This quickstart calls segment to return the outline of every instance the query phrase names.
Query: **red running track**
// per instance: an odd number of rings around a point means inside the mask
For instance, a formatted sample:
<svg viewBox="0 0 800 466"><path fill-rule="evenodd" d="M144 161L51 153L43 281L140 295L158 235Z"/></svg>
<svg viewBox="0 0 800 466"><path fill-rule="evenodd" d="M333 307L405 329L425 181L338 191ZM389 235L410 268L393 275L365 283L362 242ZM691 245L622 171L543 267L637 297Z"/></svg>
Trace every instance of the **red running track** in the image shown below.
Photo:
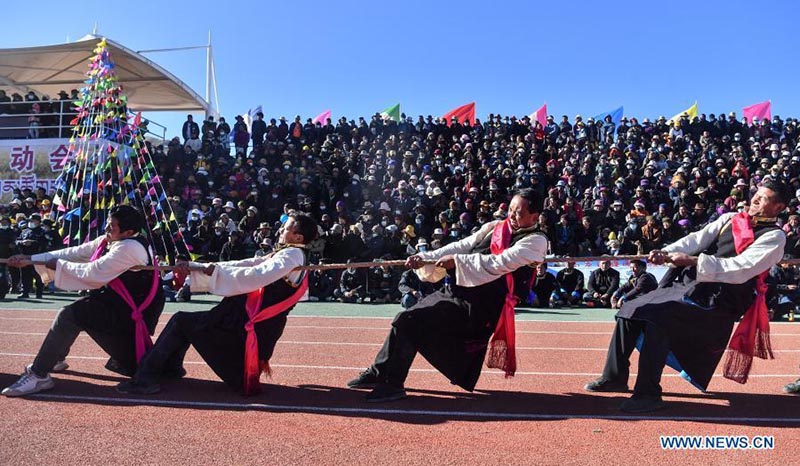
<svg viewBox="0 0 800 466"><path fill-rule="evenodd" d="M756 360L752 379L745 387L715 376L710 393L702 394L668 371L663 383L669 408L649 416L629 416L616 409L625 396L617 394L590 395L580 388L601 370L612 322L517 322L520 370L517 377L507 380L497 371L485 371L474 394L457 389L418 357L407 382L410 398L380 406L363 402L363 392L343 388L347 381L368 365L385 336L390 320L292 317L273 358L274 373L259 397L243 398L222 385L192 350L187 356L187 379L164 384L162 393L152 397L127 397L116 393L112 387L122 379L104 370L104 353L87 337L78 338L68 359L70 371L56 375L56 389L28 399L0 398L0 420L3 430L0 464L27 464L32 461L65 464L193 463L198 464L605 464L684 464L690 460L713 464L791 464L800 452L796 441L800 424L799 398L781 393L781 387L796 377L800 353L800 327L789 324L773 325L773 347L779 350L774 361ZM11 384L38 348L55 312L31 311L1 311L0 316L0 385ZM664 451L658 442L661 435L774 435L774 450Z"/></svg>

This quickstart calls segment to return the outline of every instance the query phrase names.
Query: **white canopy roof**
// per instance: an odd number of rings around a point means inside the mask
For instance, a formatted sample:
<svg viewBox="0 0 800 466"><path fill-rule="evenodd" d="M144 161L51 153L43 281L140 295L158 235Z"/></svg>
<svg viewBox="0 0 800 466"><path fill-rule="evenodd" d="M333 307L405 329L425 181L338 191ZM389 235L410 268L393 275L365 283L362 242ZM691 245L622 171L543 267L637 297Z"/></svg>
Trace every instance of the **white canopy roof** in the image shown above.
<svg viewBox="0 0 800 466"><path fill-rule="evenodd" d="M56 100L59 91L77 89L84 86L89 62L94 55L93 50L101 38L89 35L76 42L57 45L35 47L0 49L0 86L14 88L23 93L32 90L41 95L48 95ZM208 114L213 114L210 104L179 79L158 65L141 55L111 40L106 39L108 48L115 63L117 77L127 97L129 107L136 111L203 111Z"/></svg>

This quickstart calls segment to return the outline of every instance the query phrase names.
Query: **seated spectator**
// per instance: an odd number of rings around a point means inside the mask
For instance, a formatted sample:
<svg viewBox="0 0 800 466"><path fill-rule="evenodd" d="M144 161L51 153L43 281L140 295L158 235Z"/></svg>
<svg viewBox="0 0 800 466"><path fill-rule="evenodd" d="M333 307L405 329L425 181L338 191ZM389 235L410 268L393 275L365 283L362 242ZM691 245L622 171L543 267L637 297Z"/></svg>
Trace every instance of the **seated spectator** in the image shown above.
<svg viewBox="0 0 800 466"><path fill-rule="evenodd" d="M649 292L654 290L659 286L655 276L646 271L647 265L645 261L639 260L633 260L630 262L631 274L627 282L619 287L612 295L611 300L611 307L619 309L624 302L632 300Z"/></svg>
<svg viewBox="0 0 800 466"><path fill-rule="evenodd" d="M366 295L366 278L363 270L355 268L347 268L341 275L339 282L339 286L334 292L334 297L344 303L362 303ZM348 264L354 262L351 258L347 262Z"/></svg>
<svg viewBox="0 0 800 466"><path fill-rule="evenodd" d="M389 304L398 302L400 298L400 293L398 286L400 277L399 270L388 266L382 266L369 269L368 279L370 284L368 292L371 304Z"/></svg>
<svg viewBox="0 0 800 466"><path fill-rule="evenodd" d="M557 287L556 277L546 269L549 267L545 261L536 265L536 271L531 280L530 294L528 302L531 306L539 308L549 308L551 305L551 298Z"/></svg>
<svg viewBox="0 0 800 466"><path fill-rule="evenodd" d="M401 294L400 303L403 308L407 309L413 306L423 298L434 292L437 286L433 283L421 281L416 273L414 269L407 269L402 274L398 286L398 290Z"/></svg>
<svg viewBox="0 0 800 466"><path fill-rule="evenodd" d="M581 304L583 296L585 292L584 285L584 276L582 272L575 268L575 262L569 261L564 269L559 270L556 276L557 289L554 291L553 300L555 305L577 305Z"/></svg>
<svg viewBox="0 0 800 466"><path fill-rule="evenodd" d="M587 292L584 296L584 302L591 307L610 307L611 301L611 296L618 290L620 283L620 275L618 271L612 268L609 260L602 260L598 268L591 272L587 285Z"/></svg>
<svg viewBox="0 0 800 466"><path fill-rule="evenodd" d="M318 301L325 302L334 297L334 293L336 289L335 275L337 274L337 270L314 270L310 272L308 281L309 291L309 300L314 302ZM320 261L321 265L328 263L328 261L324 259Z"/></svg>

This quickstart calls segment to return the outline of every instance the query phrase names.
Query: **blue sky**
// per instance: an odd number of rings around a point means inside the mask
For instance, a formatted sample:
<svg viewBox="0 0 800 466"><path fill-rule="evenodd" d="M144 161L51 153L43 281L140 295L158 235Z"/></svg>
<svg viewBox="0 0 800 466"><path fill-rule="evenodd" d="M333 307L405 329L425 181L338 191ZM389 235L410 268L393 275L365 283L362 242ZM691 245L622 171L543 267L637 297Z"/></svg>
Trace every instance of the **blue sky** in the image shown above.
<svg viewBox="0 0 800 466"><path fill-rule="evenodd" d="M267 117L312 117L330 108L335 118L367 116L399 101L407 114L440 115L461 104L475 100L480 119L491 113L525 115L547 102L549 113L591 116L624 105L626 115L643 117L672 116L698 101L700 113L741 112L742 106L771 99L774 114L800 116L796 23L800 16L800 3L789 1L549 2L527 1L481 2L469 0L450 2L407 0L400 2L337 1L331 2L157 2L39 1L34 6L16 1L3 6L4 16L19 21L5 21L0 47L44 45L79 39L98 25L98 32L134 50L204 45L211 30L222 115L228 118L261 104ZM205 53L200 50L148 55L203 95L205 88ZM169 126L168 136L178 134L185 115L155 114L150 117Z"/></svg>

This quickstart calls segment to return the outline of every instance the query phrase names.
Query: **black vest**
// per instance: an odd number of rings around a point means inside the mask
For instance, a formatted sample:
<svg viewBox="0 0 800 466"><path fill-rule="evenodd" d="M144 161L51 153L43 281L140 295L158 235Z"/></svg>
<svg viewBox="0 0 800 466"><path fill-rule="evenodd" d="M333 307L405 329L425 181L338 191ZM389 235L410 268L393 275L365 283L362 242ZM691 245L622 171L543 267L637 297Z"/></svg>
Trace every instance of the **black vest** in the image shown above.
<svg viewBox="0 0 800 466"><path fill-rule="evenodd" d="M299 286L300 285L295 286L286 276L264 287L264 291L261 304L259 311L267 307L285 300L292 296ZM307 265L308 261L308 250L300 248L304 255L304 265Z"/></svg>
<svg viewBox="0 0 800 466"><path fill-rule="evenodd" d="M744 283L739 284L719 283L696 283L696 267L690 267L685 271L684 283L692 283L692 289L686 295L700 305L706 307L717 307L728 311L737 317L743 315L752 303L755 297L755 284L758 278L753 278ZM731 220L723 226L718 238L702 253L721 258L736 257L735 245ZM754 235L754 241L764 234L779 228L773 223L767 224L757 224L753 227Z"/></svg>

